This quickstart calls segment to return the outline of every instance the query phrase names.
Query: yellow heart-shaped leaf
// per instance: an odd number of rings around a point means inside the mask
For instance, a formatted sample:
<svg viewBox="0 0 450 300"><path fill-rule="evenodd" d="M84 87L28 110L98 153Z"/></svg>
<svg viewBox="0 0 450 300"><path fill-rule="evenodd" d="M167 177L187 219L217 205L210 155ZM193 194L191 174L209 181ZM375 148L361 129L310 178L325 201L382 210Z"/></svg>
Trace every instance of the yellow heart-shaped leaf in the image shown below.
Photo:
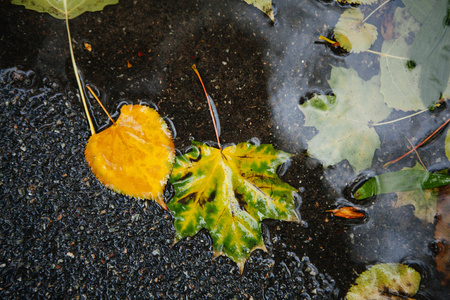
<svg viewBox="0 0 450 300"><path fill-rule="evenodd" d="M175 156L174 146L170 131L166 123L154 109L141 105L126 105L121 108L121 113L115 124L105 130L90 137L85 150L85 157L92 171L102 184L117 192L141 199L155 199L164 209L168 209L163 200L163 193L170 174Z"/></svg>

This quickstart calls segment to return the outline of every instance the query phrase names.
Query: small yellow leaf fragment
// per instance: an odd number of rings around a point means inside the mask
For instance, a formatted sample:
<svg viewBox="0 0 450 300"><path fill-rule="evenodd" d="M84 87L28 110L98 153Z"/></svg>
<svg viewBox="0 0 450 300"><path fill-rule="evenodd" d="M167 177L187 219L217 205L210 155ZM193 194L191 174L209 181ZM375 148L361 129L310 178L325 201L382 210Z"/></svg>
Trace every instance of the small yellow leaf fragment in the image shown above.
<svg viewBox="0 0 450 300"><path fill-rule="evenodd" d="M90 52L92 52L92 45L86 42L83 44L85 49Z"/></svg>
<svg viewBox="0 0 450 300"><path fill-rule="evenodd" d="M325 211L327 212L331 212L334 216L348 219L352 219L363 218L364 216L364 214L360 208L354 207L341 207L341 208L330 210Z"/></svg>
<svg viewBox="0 0 450 300"><path fill-rule="evenodd" d="M117 192L141 199L155 199L164 209L168 209L163 200L163 193L170 174L175 156L174 146L170 131L166 123L154 109L141 105L126 105L121 108L121 113L115 124L105 130L90 137L85 152L86 159L92 171L102 184Z"/></svg>

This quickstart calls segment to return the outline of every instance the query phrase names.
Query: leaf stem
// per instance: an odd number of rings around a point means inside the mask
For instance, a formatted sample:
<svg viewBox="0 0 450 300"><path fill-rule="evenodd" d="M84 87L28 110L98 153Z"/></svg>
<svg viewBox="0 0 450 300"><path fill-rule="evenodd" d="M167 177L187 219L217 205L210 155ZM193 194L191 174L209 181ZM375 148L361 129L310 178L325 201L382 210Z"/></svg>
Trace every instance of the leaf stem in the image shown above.
<svg viewBox="0 0 450 300"><path fill-rule="evenodd" d="M414 151L420 163L425 170L426 171L428 172L428 169L427 168L422 161L418 152L417 153L417 149L414 150ZM412 149L413 147L414 149L414 146L411 141L408 137L405 137L409 143Z"/></svg>
<svg viewBox="0 0 450 300"><path fill-rule="evenodd" d="M204 91L209 107L209 108L213 122L216 136L218 144L220 151L222 151L221 145L220 143L218 131L214 115L211 104L209 99L208 94L205 87L200 75L197 69L195 63L194 65L193 63L192 68L198 77L200 81Z"/></svg>
<svg viewBox="0 0 450 300"><path fill-rule="evenodd" d="M444 123L430 135L419 144L409 151L400 157L385 164L382 166L385 168L390 165L402 159L421 146L426 142L438 132L446 125L450 122L450 119L449 119Z"/></svg>
<svg viewBox="0 0 450 300"><path fill-rule="evenodd" d="M375 12L381 8L391 0L388 0L386 1L380 5L365 18L362 22L363 23L365 23L369 17L373 15Z"/></svg>
<svg viewBox="0 0 450 300"><path fill-rule="evenodd" d="M86 87L94 97L99 104L102 108L108 117L112 122L113 125L115 125L115 121L114 120L110 115L97 96L90 87L89 85L86 85Z"/></svg>
<svg viewBox="0 0 450 300"><path fill-rule="evenodd" d="M374 54L381 56L383 56L391 58L405 60L409 60L409 58L397 56L387 54L371 50L367 50L363 51L366 52Z"/></svg>
<svg viewBox="0 0 450 300"><path fill-rule="evenodd" d="M337 42L330 39L326 38L328 37L322 36L320 34L319 39L322 40L323 40L331 44L333 44Z"/></svg>
<svg viewBox="0 0 450 300"><path fill-rule="evenodd" d="M397 122L420 114L424 112L428 111L428 109L423 109L425 110L420 111L404 117L389 121L380 123L372 124L372 126L380 126L389 124Z"/></svg>
<svg viewBox="0 0 450 300"><path fill-rule="evenodd" d="M65 14L66 18L66 25L70 50L71 58L75 75L80 93L87 118L89 125L92 136L96 133L95 130L87 105L80 78L75 60L71 39L71 36L69 26L69 22L67 10L66 1L64 1Z"/></svg>

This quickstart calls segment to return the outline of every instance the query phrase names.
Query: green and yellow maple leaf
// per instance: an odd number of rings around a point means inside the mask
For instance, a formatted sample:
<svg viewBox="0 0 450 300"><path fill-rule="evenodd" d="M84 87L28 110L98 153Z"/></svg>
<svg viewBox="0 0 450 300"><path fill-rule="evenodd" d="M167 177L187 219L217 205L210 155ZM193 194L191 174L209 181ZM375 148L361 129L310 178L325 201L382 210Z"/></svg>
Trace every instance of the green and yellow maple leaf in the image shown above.
<svg viewBox="0 0 450 300"><path fill-rule="evenodd" d="M359 8L349 8L341 15L338 22L335 26L334 31L335 38L344 49L350 52L358 53L369 49L376 39L378 34L377 29L374 25L365 23L363 23L364 16Z"/></svg>
<svg viewBox="0 0 450 300"><path fill-rule="evenodd" d="M34 10L38 12L44 12L48 13L54 17L60 19L65 19L67 14L69 19L74 18L87 11L98 11L102 10L106 5L110 5L117 4L119 0L12 0L12 4L20 5L24 5L27 9Z"/></svg>
<svg viewBox="0 0 450 300"><path fill-rule="evenodd" d="M360 274L355 283L349 290L346 296L346 300L352 300L369 299L374 300L381 299L406 299L406 297L412 297L417 293L421 279L420 274L415 270L407 265L394 263L383 263L374 266Z"/></svg>
<svg viewBox="0 0 450 300"><path fill-rule="evenodd" d="M290 221L299 221L296 211L294 200L296 189L283 181L278 177L276 171L278 166L290 158L291 154L276 150L269 144L257 146L248 143L243 143L220 150L199 142L193 142L193 147L191 151L181 156L176 157L174 167L170 180L175 190L175 197L168 203L168 207L173 214L177 240L194 235L202 228L208 229L213 241L213 245L216 255L224 254L237 263L242 271L246 260L252 251L256 249L266 250L261 231L261 220L266 219L276 219Z"/></svg>
<svg viewBox="0 0 450 300"><path fill-rule="evenodd" d="M322 161L327 165L334 165L347 158L356 173L371 166L375 150L380 147L380 138L372 125L383 120L390 114L391 110L385 104L379 90L379 75L375 76L367 81L362 80L355 70L338 67L333 67L330 75L329 84L336 96L318 95L298 106L305 116L305 125L314 127L320 132L308 142L308 151L309 155Z"/></svg>

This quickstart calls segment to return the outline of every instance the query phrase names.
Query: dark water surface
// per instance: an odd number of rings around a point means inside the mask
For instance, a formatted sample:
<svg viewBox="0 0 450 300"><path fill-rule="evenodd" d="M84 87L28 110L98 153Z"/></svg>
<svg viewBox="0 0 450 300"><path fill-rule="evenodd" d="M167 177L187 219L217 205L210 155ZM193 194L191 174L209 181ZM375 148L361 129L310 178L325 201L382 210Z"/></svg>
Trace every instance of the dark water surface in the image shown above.
<svg viewBox="0 0 450 300"><path fill-rule="evenodd" d="M317 131L304 125L304 118L298 107L299 101L314 92L331 93L327 82L332 66L354 67L365 80L379 72L377 58L367 54L339 56L322 44L313 42L331 31L344 8L330 1L276 1L276 24L259 11L241 1L123 1L100 12L85 13L70 22L76 60L85 82L97 88L107 109L113 112L121 102L154 102L161 113L172 121L177 131L175 145L180 151L190 145L190 138L198 141L215 140L214 131L202 89L190 66L195 63L217 108L222 127L221 143L238 143L257 137L264 143L272 143L278 149L297 154L283 179L298 189L302 198L301 213L303 224L266 220L263 225L268 253L258 250L251 255L241 276L235 263L225 257L213 258L211 240L206 230L173 246L174 231L171 215L152 202L146 207L143 203L112 192L101 186L88 168L83 153L89 134L81 103L76 96L77 90L68 47L64 21L0 1L0 157L0 297L5 298L79 298L258 299L341 299L359 274L372 264L383 262L404 262L416 268L423 277L418 299L444 299L448 292L439 282L433 257L434 227L415 218L413 206L391 207L396 195L381 196L364 205L368 217L361 222L336 219L324 211L351 200L346 189L357 176L346 161L325 170L319 162L306 156L307 142ZM371 174L380 172L382 164L402 154L409 145L403 135L419 141L449 116L445 108L409 122L378 131L384 147L376 153ZM449 167L443 148L445 136L441 134L418 151L430 170ZM94 104L94 114L100 127L108 120ZM395 168L415 165L415 157L410 156ZM393 10L402 2L396 1L389 9ZM92 45L92 51L85 50L84 43ZM380 16L372 22L378 26ZM391 117L403 116L399 111Z"/></svg>

